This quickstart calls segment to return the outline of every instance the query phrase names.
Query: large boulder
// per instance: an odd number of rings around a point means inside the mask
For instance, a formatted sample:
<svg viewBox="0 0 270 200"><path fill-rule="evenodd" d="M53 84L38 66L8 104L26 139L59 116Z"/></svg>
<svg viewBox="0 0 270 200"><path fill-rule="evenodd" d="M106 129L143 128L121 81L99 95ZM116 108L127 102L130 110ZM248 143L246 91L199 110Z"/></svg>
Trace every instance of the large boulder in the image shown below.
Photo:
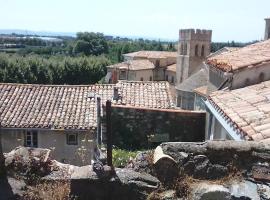
<svg viewBox="0 0 270 200"><path fill-rule="evenodd" d="M104 171L106 175L101 177L93 170L92 166L84 166L76 168L71 176L71 195L77 196L81 199L96 199L100 200L115 199L128 199L133 200L146 199L148 195L159 187L159 183L158 179L148 174L144 173L135 172L134 170L123 168L125 169L118 169L120 168L112 169L108 166L104 166Z"/></svg>
<svg viewBox="0 0 270 200"><path fill-rule="evenodd" d="M221 185L206 183L198 183L200 184L195 184L192 186L193 190L192 189L191 195L193 200L229 200L231 199L231 195L228 189L225 187Z"/></svg>
<svg viewBox="0 0 270 200"><path fill-rule="evenodd" d="M237 182L239 181L234 181L230 186L230 188L229 189L233 198L233 199L238 200L236 199L242 200L240 199L260 200L259 194L258 193L258 189L256 184L249 181L245 181Z"/></svg>

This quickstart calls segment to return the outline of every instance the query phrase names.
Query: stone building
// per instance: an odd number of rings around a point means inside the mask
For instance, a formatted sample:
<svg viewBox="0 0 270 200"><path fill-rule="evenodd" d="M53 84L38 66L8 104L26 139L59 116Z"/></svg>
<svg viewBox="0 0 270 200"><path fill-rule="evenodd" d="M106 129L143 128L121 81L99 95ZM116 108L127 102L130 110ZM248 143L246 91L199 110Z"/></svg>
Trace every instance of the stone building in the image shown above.
<svg viewBox="0 0 270 200"><path fill-rule="evenodd" d="M270 18L266 18L265 21L266 25L265 23L265 35L264 39L266 40L270 39Z"/></svg>
<svg viewBox="0 0 270 200"><path fill-rule="evenodd" d="M173 67L172 65L176 64L176 56L177 56L176 52L158 51L139 51L137 52L129 53L123 55L124 59L124 62L113 65L107 67L107 74L105 80L108 83L116 83L120 80L139 81L164 81L168 75L171 79L170 83L174 84L175 80L175 76L176 72L173 71Z"/></svg>
<svg viewBox="0 0 270 200"><path fill-rule="evenodd" d="M235 51L228 52L213 56L207 59L206 63L209 69L209 87L213 90L219 90L227 87L231 90L244 87L262 82L270 79L270 69L269 71L270 63L269 64L270 56L270 40L266 40L264 41L255 43L239 49Z"/></svg>
<svg viewBox="0 0 270 200"><path fill-rule="evenodd" d="M164 109L170 109L174 108L174 103L170 91L170 85L166 82L132 82L122 81L117 84L93 85L46 85L24 84L16 84L0 83L0 131L2 138L2 146L4 152L8 152L18 146L22 146L48 148L53 150L52 154L55 159L63 162L77 165L90 164L91 160L95 159L99 141L103 138L102 119L103 111L102 106L108 100L112 100L113 105L131 106L135 108Z"/></svg>
<svg viewBox="0 0 270 200"><path fill-rule="evenodd" d="M204 30L196 29L198 30L190 29L183 29L179 31L179 40L177 61L176 74L176 85L177 105L183 109L194 110L195 106L195 95L194 90L199 87L206 86L208 81L208 73L207 69L204 64L205 58L210 54L212 31L210 30Z"/></svg>
<svg viewBox="0 0 270 200"><path fill-rule="evenodd" d="M259 141L270 142L270 102L269 98L270 90L270 81L266 81L261 83L234 90L223 90L217 91L212 93L209 98L206 102L207 109L209 113L209 119L206 128L206 140L223 140L225 139L241 141L244 140L252 140Z"/></svg>
<svg viewBox="0 0 270 200"><path fill-rule="evenodd" d="M116 83L120 80L124 80L143 81L153 81L155 65L151 62L148 60L131 60L116 64L108 66L107 67L107 73L111 75L110 80L106 81L112 83Z"/></svg>

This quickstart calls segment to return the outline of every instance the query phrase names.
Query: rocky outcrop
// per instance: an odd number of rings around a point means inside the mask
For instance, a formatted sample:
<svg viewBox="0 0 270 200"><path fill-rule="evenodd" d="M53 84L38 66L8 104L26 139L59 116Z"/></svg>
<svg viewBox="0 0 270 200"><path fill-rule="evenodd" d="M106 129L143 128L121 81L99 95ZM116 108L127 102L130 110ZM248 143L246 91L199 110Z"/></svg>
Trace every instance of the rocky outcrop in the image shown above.
<svg viewBox="0 0 270 200"><path fill-rule="evenodd" d="M113 199L128 199L133 200L142 199L146 199L148 195L159 187L159 183L158 179L148 174L144 173L140 173L130 169L118 169L120 168L112 169L108 166L104 166L104 175L102 177L98 174L92 170L92 166L83 166L85 167L80 167L75 170L70 179L71 183L71 196L77 196L81 199L106 200Z"/></svg>
<svg viewBox="0 0 270 200"><path fill-rule="evenodd" d="M185 181L185 186L189 193L185 198L198 199L198 200L211 199L219 199L223 200L232 199L269 199L270 183L270 144L255 142L218 141L207 141L209 142L197 143L163 143L156 149L155 153L160 154L159 158L158 171L160 170L160 166L164 166L168 165L168 159L172 162L176 163L175 169L178 169L178 176L175 176L173 182L176 184L180 184ZM165 179L166 173L159 173L158 178L162 183ZM154 168L156 168L156 163L154 163ZM162 152L161 154L157 152Z"/></svg>

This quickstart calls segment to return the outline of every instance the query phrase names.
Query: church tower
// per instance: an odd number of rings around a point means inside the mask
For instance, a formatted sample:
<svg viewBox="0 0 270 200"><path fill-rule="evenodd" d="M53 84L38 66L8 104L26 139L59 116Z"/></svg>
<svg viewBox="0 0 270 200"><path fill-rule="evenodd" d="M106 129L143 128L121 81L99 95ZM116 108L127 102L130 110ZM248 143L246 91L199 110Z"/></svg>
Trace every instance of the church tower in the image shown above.
<svg viewBox="0 0 270 200"><path fill-rule="evenodd" d="M266 18L265 21L266 22L265 27L265 38L263 39L267 40L270 39L270 18Z"/></svg>
<svg viewBox="0 0 270 200"><path fill-rule="evenodd" d="M177 84L181 83L190 76L199 70L200 70L201 66L203 62L210 53L211 47L211 43L212 31L210 30L204 30L196 29L198 30L190 29L182 29L179 31L178 54L177 59L177 63L176 74Z"/></svg>

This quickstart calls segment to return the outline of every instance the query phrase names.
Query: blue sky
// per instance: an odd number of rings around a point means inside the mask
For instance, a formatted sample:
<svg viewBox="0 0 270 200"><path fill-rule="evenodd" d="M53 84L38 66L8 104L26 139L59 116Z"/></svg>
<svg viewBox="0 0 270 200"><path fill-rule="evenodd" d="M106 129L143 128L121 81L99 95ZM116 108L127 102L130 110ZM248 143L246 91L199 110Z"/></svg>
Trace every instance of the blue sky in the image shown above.
<svg viewBox="0 0 270 200"><path fill-rule="evenodd" d="M90 0L0 0L0 29L18 29L40 31L69 32L87 31L102 32L105 34L109 34L125 36L138 36L158 38L174 39L178 39L178 30L181 28L201 28L213 30L213 41L249 41L263 38L264 32L264 18L270 17L270 0L170 0L98 0L94 1Z"/></svg>

